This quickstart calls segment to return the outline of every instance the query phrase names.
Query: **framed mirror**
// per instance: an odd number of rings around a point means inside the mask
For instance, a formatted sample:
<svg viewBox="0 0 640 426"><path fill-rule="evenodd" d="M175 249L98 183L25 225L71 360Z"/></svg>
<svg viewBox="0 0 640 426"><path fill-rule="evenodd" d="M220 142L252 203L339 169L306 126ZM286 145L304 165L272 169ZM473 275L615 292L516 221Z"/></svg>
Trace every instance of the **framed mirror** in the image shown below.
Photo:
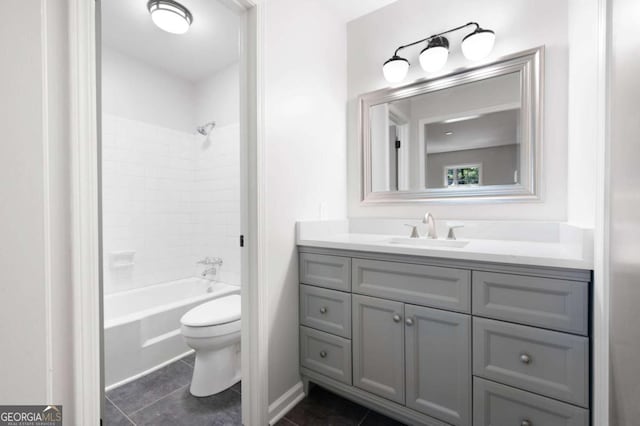
<svg viewBox="0 0 640 426"><path fill-rule="evenodd" d="M360 96L360 138L362 146L362 202L369 203L456 201L501 201L539 199L540 165L542 138L543 46L507 57L483 66L458 71L435 79L420 81L407 86L384 89Z"/></svg>

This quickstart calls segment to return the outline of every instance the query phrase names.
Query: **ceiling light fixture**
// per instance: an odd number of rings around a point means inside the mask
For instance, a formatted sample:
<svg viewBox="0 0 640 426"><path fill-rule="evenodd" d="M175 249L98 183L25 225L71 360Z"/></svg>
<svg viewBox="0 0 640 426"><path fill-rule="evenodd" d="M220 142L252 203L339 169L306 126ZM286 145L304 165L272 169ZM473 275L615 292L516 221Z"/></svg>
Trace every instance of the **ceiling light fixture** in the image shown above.
<svg viewBox="0 0 640 426"><path fill-rule="evenodd" d="M180 3L172 0L150 0L147 4L147 8L155 25L167 32L174 34L183 34L187 32L193 21L193 17L190 11Z"/></svg>
<svg viewBox="0 0 640 426"><path fill-rule="evenodd" d="M427 46L420 53L419 60L422 68L427 72L435 72L441 69L447 62L449 51L449 41L444 35L466 28L470 26L475 26L474 31L465 36L462 41L461 46L463 54L468 60L476 61L484 58L490 54L495 42L495 34L493 31L481 28L479 24L475 22L468 23L454 28L399 47L395 51L393 56L383 64L383 73L386 80L391 83L397 83L402 81L406 76L410 65L408 60L398 55L399 51L412 46L426 42Z"/></svg>

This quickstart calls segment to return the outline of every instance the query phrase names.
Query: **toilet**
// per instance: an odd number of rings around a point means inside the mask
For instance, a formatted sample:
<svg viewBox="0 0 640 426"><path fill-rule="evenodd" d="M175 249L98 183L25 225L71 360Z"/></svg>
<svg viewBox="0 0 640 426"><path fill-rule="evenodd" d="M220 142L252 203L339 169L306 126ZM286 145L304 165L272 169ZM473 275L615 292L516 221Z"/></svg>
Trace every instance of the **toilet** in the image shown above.
<svg viewBox="0 0 640 426"><path fill-rule="evenodd" d="M181 333L187 345L195 351L195 364L190 389L192 396L201 397L212 395L227 389L240 380L241 376L240 346L241 326L241 300L240 295L229 295L202 304L192 309L181 317Z"/></svg>

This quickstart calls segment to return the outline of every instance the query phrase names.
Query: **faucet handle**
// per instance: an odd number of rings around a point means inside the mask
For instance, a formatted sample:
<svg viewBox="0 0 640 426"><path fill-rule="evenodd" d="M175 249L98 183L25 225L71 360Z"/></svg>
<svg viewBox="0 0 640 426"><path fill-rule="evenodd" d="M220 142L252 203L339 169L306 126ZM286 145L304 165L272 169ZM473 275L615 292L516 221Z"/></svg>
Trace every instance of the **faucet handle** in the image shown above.
<svg viewBox="0 0 640 426"><path fill-rule="evenodd" d="M404 225L412 228L410 236L410 238L419 238L420 236L418 232L417 227L416 225L406 224Z"/></svg>
<svg viewBox="0 0 640 426"><path fill-rule="evenodd" d="M448 230L447 240L456 240L456 235L455 237L454 229L460 228L464 227L464 224L459 222L447 222Z"/></svg>

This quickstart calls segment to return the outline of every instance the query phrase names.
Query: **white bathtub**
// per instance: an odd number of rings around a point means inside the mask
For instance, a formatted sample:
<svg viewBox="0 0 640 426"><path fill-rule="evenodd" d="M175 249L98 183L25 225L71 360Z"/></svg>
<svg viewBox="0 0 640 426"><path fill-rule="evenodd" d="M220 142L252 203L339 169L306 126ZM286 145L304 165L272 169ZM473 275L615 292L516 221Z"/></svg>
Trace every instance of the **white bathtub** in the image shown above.
<svg viewBox="0 0 640 426"><path fill-rule="evenodd" d="M231 294L239 294L241 289L237 286L196 278L190 278L108 295L104 296L104 317L105 385L108 390L128 382L163 366L170 362L187 354L191 351L186 345L180 333L180 317L192 308L209 300Z"/></svg>

